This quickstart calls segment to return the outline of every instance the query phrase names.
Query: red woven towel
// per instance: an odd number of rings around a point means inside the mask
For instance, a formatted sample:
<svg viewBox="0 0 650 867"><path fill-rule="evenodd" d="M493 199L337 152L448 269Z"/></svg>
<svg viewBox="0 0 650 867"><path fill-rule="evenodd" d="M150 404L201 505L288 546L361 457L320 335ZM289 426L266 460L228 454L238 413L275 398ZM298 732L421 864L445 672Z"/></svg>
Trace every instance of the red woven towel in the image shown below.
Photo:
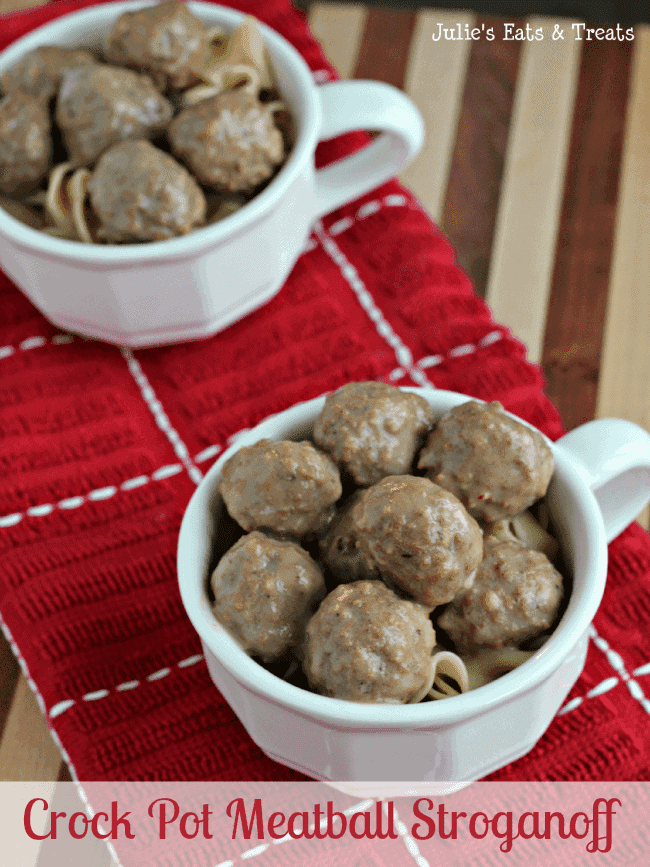
<svg viewBox="0 0 650 867"><path fill-rule="evenodd" d="M540 371L526 361L524 347L496 323L455 262L454 251L410 193L393 181L323 220L279 295L263 308L210 340L132 354L58 333L5 277L0 277L0 562L0 609L3 621L30 673L52 725L79 779L294 779L294 773L262 756L209 680L197 637L184 614L176 585L175 550L182 512L198 480L235 433L272 413L355 379L378 378L401 384L428 384L500 402L556 439L563 432L559 416L544 394ZM532 753L493 776L497 779L649 779L650 721L646 670L650 655L650 539L635 525L611 544L609 585L597 619L586 668L565 709ZM238 7L255 14L287 37L302 53L319 80L335 76L302 17L284 0L239 0ZM91 3L65 1L3 18L1 47L44 21ZM353 135L319 148L319 163L336 158L360 143Z"/></svg>

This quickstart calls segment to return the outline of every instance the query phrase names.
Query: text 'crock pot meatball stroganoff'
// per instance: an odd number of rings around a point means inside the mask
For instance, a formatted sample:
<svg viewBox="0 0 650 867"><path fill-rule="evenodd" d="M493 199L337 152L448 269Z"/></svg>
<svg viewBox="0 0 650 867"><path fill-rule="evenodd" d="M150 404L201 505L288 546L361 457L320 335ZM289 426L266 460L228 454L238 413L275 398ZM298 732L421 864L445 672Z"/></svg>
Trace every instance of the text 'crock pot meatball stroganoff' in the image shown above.
<svg viewBox="0 0 650 867"><path fill-rule="evenodd" d="M231 33L208 27L181 2L171 0L119 15L101 52L52 46L37 47L0 78L0 206L26 224L56 237L89 243L139 243L180 237L234 213L266 186L286 160L293 143L292 119L276 88L260 27L250 15Z"/></svg>
<svg viewBox="0 0 650 867"><path fill-rule="evenodd" d="M436 419L423 396L379 382L349 383L328 396L313 428L312 441L262 441L239 450L224 463L219 490L229 516L220 518L219 542L230 533L238 540L225 552L215 552L216 566L209 581L213 614L247 652L283 679L324 695L355 702L400 704L452 697L487 683L525 662L544 642L559 619L568 594L562 574L559 547L550 529L544 497L553 473L553 455L542 435L506 414L499 403L483 404L469 400Z"/></svg>

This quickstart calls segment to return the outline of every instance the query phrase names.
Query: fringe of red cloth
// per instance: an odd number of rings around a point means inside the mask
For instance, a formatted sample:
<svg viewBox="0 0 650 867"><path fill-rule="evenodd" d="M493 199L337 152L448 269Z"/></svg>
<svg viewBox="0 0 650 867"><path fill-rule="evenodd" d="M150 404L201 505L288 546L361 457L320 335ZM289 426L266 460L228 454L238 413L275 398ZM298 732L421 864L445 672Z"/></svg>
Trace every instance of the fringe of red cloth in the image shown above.
<svg viewBox="0 0 650 867"><path fill-rule="evenodd" d="M260 753L209 679L198 639L184 613L176 584L175 552L181 516L198 478L235 433L282 409L353 380L382 379L399 384L429 384L500 402L556 439L563 431L558 413L544 394L541 372L525 359L525 348L495 322L456 263L452 247L409 192L393 181L324 219L282 290L265 306L212 339L130 354L104 344L60 335L7 279L0 275L0 475L0 612L74 772L81 780L292 780L299 776ZM611 545L609 583L584 673L570 695L572 711L559 715L532 753L493 775L491 779L647 779L650 724L643 680L632 673L650 660L650 539L635 525ZM295 44L313 70L336 78L302 16L285 0L239 0L236 7L255 14ZM63 1L3 18L1 46L48 20L92 3ZM319 146L318 164L324 164L361 146L358 134ZM608 692L594 689L609 680Z"/></svg>

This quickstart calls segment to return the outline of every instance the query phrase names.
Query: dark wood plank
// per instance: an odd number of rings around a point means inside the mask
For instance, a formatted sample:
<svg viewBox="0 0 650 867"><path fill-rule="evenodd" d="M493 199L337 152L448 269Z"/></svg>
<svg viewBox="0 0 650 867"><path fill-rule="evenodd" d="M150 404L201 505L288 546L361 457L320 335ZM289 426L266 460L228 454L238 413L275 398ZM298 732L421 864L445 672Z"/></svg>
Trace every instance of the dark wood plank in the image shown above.
<svg viewBox="0 0 650 867"><path fill-rule="evenodd" d="M12 701L19 675L19 666L9 644L2 633L0 631L0 738L1 740L5 725L11 706Z"/></svg>
<svg viewBox="0 0 650 867"><path fill-rule="evenodd" d="M504 160L521 47L521 43L497 38L493 41L479 40L472 43L466 83L446 196L442 227L456 247L459 261L472 280L478 294L485 296ZM496 34L502 33L503 21L491 18L478 18L476 26L493 27Z"/></svg>
<svg viewBox="0 0 650 867"><path fill-rule="evenodd" d="M408 57L408 52L415 24L415 14L390 9L369 9L361 45L354 75L355 79L371 79L383 81L399 88L403 87Z"/></svg>
<svg viewBox="0 0 650 867"><path fill-rule="evenodd" d="M633 42L585 42L582 56L553 279L549 301L542 364L548 384L548 394L559 408L566 426L570 429L594 417L606 307L630 70Z"/></svg>
<svg viewBox="0 0 650 867"><path fill-rule="evenodd" d="M73 779L68 766L66 762L62 760L57 779L57 782L72 782Z"/></svg>

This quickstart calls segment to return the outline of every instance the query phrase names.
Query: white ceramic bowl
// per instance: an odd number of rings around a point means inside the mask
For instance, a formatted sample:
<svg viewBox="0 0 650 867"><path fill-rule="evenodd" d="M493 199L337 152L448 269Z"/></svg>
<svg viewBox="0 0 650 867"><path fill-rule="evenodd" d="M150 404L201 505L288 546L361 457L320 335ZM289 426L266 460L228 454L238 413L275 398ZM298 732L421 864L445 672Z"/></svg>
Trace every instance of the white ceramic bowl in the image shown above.
<svg viewBox="0 0 650 867"><path fill-rule="evenodd" d="M128 346L147 346L207 336L222 329L271 298L279 290L305 246L313 221L393 177L419 150L423 140L423 122L413 103L401 91L380 82L333 82L317 87L301 55L273 29L262 28L278 87L297 124L297 140L288 159L274 180L244 208L217 224L172 240L132 245L94 245L54 238L23 225L0 208L0 265L53 324L89 336ZM93 7L59 18L22 38L0 54L0 74L11 67L26 53L43 44L99 48L119 14L151 3L118 2ZM314 152L318 142L358 128L383 131L367 149L320 171L314 169ZM207 24L233 30L244 17L240 12L207 3L191 2L188 7Z"/></svg>
<svg viewBox="0 0 650 867"><path fill-rule="evenodd" d="M220 457L194 493L182 522L178 550L178 569L181 595L189 617L200 636L211 677L256 743L272 758L317 779L341 781L472 781L527 753L545 731L583 669L588 641L588 627L600 603L606 579L607 543L629 523L650 498L650 434L623 420L601 420L584 425L552 445L556 469L546 498L572 575L573 587L567 609L551 638L528 662L498 680L465 695L441 701L402 706L357 704L314 694L280 680L248 657L211 614L207 589L222 502L217 490L223 463L238 449L266 437L275 440L308 437L325 400L322 396L273 416L242 436ZM409 388L427 398L437 415L470 398L451 392Z"/></svg>

